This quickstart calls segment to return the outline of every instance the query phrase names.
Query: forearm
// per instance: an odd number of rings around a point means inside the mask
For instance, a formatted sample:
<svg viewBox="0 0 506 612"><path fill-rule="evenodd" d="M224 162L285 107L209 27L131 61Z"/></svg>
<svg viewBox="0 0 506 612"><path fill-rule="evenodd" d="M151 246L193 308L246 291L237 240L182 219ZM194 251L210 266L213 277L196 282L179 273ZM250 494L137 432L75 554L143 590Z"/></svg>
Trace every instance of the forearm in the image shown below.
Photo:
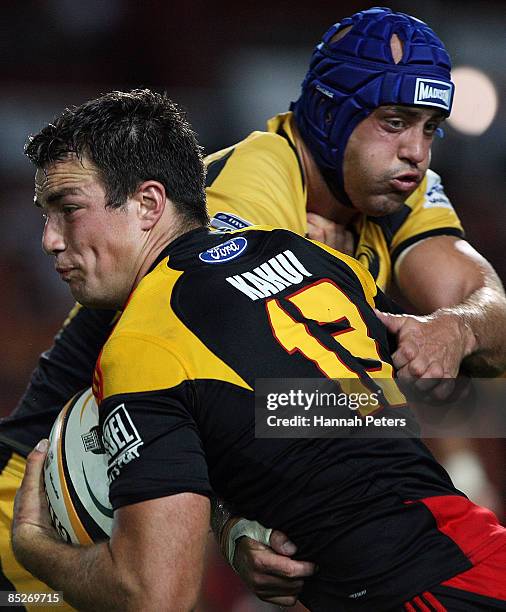
<svg viewBox="0 0 506 612"><path fill-rule="evenodd" d="M464 371L475 376L486 376L495 375L506 369L506 300L502 284L491 264L465 241L448 236L440 236L424 240L413 247L398 263L397 278L401 291L420 314L427 315L427 321L436 320L429 338L426 360L432 361L446 351L459 352L457 368L452 365L446 370L456 371L465 357Z"/></svg>
<svg viewBox="0 0 506 612"><path fill-rule="evenodd" d="M476 376L490 376L497 375L506 370L506 299L501 286L492 281L487 281L486 285L475 291L458 305L438 309L433 316L450 316L455 317L462 328L462 333L471 332L472 336L470 340L468 352L463 363L463 367L466 373Z"/></svg>
<svg viewBox="0 0 506 612"><path fill-rule="evenodd" d="M85 547L70 545L49 534L37 532L37 537L32 537L28 531L24 537L18 537L13 550L19 562L31 573L57 591L62 591L64 599L75 608L81 610L106 611L139 610L148 602L142 602L140 594L135 589L135 579L128 580L119 573L107 542ZM29 549L24 547L24 538L31 538Z"/></svg>

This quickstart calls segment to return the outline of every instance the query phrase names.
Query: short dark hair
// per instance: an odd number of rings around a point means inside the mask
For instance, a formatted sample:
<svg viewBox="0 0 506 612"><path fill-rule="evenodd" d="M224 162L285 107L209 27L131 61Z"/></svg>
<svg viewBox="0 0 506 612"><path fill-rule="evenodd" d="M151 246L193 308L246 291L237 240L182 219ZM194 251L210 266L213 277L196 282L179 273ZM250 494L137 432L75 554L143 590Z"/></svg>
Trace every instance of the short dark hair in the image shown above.
<svg viewBox="0 0 506 612"><path fill-rule="evenodd" d="M205 184L205 170L202 158L202 150L190 125L181 109L164 94L156 93L147 89L137 89L127 92L113 91L76 107L68 108L50 124L29 139L25 147L25 153L36 167L42 169L49 164L65 159L69 154L75 154L79 159L85 156L93 162L105 187L108 207L120 208L144 180L155 180L163 184L168 198L173 202L178 212L188 221L196 221L205 226L209 221L206 207Z"/></svg>

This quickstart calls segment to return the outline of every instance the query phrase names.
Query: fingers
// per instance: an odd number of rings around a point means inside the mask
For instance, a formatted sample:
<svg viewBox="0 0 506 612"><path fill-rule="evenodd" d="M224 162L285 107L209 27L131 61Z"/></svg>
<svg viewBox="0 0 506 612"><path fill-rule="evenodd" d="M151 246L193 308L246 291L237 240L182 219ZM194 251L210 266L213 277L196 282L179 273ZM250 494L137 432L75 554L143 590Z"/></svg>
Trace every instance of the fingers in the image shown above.
<svg viewBox="0 0 506 612"><path fill-rule="evenodd" d="M312 224L314 226L320 228L324 231L333 231L336 227L344 229L344 226L328 219L322 216L315 213L308 212L306 216L307 222Z"/></svg>
<svg viewBox="0 0 506 612"><path fill-rule="evenodd" d="M294 561L287 557L278 555L269 550L257 552L252 560L252 566L248 568L247 580L243 572L245 568L240 568L240 574L257 596L261 599L277 605L291 606L295 604L298 596L304 585L304 578L310 576L314 573L314 565L310 562Z"/></svg>
<svg viewBox="0 0 506 612"><path fill-rule="evenodd" d="M273 530L270 537L270 545L273 550L281 555L292 556L296 553L297 549L294 543L290 541L286 535L282 531Z"/></svg>
<svg viewBox="0 0 506 612"><path fill-rule="evenodd" d="M392 361L394 366L398 372L398 375L405 376L416 376L416 374L407 367L414 363L419 351L418 345L413 341L408 339L401 342L396 350L392 355ZM421 360L416 365L415 369L423 373L425 369Z"/></svg>
<svg viewBox="0 0 506 612"><path fill-rule="evenodd" d="M303 583L303 579L313 575L315 570L314 564L310 562L293 560L286 557L278 555L268 550L259 552L252 558L252 568L256 576L256 583L260 585L268 585L279 590L278 594L295 591L302 587Z"/></svg>
<svg viewBox="0 0 506 612"><path fill-rule="evenodd" d="M21 485L18 490L14 502L14 511L12 527L13 536L19 529L24 527L30 531L43 529L48 530L52 529L48 510L45 498L44 486L42 474L43 470L44 462L47 452L48 444L48 440L42 440L28 456L24 476Z"/></svg>
<svg viewBox="0 0 506 612"><path fill-rule="evenodd" d="M280 554L258 542L244 536L238 542L234 559L234 566L250 589L262 600L281 606L290 606L295 605L298 593L302 590L304 583L304 578L311 576L315 571L315 565L309 562L290 559L285 553ZM275 531L271 536L271 542L279 550L293 550L297 548L283 532Z"/></svg>
<svg viewBox="0 0 506 612"><path fill-rule="evenodd" d="M344 231L344 241L343 248L340 249L342 252L351 256L354 256L355 250L355 242L353 234L349 231Z"/></svg>
<svg viewBox="0 0 506 612"><path fill-rule="evenodd" d="M35 487L38 488L43 485L41 477L46 456L49 445L49 441L46 439L42 439L36 446L28 456L23 480L21 486L27 489L31 490Z"/></svg>
<svg viewBox="0 0 506 612"><path fill-rule="evenodd" d="M268 603L278 606L282 607L282 608L295 606L297 602L297 596L293 596L289 597L258 597L262 600Z"/></svg>
<svg viewBox="0 0 506 612"><path fill-rule="evenodd" d="M310 239L325 243L325 233L323 229L313 224L308 221L307 224L307 235Z"/></svg>
<svg viewBox="0 0 506 612"><path fill-rule="evenodd" d="M438 382L437 386L433 389L432 393L435 398L442 401L450 397L455 389L455 379L445 379Z"/></svg>
<svg viewBox="0 0 506 612"><path fill-rule="evenodd" d="M388 313L384 313L376 309L374 309L375 314L380 320L387 328L390 332L395 334L399 332L409 318L409 315L395 315Z"/></svg>
<svg viewBox="0 0 506 612"><path fill-rule="evenodd" d="M412 361L408 361L401 369L398 369L397 376L404 379L414 380L414 388L418 391L424 394L430 393L431 397L441 401L450 397L455 389L455 379L447 372L445 372L443 365L437 361L430 361L421 354ZM400 363L399 358L393 363Z"/></svg>
<svg viewBox="0 0 506 612"><path fill-rule="evenodd" d="M307 236L313 240L316 240L344 253L352 255L354 251L354 242L352 233L346 229L344 225L339 224L314 213L307 213Z"/></svg>
<svg viewBox="0 0 506 612"><path fill-rule="evenodd" d="M241 566L251 568L254 572L270 576L275 576L285 578L304 578L312 575L315 570L315 566L312 562L294 560L267 547L247 537L243 537L238 542L234 562L235 567Z"/></svg>

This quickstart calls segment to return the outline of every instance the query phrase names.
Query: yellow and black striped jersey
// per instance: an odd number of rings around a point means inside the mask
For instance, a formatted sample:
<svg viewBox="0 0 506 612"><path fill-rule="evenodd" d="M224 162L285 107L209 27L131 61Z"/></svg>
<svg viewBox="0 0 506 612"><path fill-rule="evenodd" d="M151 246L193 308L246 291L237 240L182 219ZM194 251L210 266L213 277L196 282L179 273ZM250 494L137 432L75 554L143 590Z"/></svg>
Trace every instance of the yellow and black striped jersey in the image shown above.
<svg viewBox="0 0 506 612"><path fill-rule="evenodd" d="M297 544L299 557L317 562L320 572L307 583L300 599L313 610L333 610L353 593L367 590L362 609L381 611L384 600L391 606L455 573L455 568L471 567L461 549L439 532L428 508L415 500L432 495L458 495L448 478L417 437L407 434L398 439L339 438L266 439L255 436L255 383L256 379L355 378L373 387L383 378L394 383L386 332L372 310L384 300L367 271L357 261L285 230L254 227L232 233L210 232L204 228L186 233L167 247L132 294L98 360L93 384L100 406L100 421L109 464L110 497L113 508L185 491L222 497L241 515L282 530ZM392 388L383 396L381 414L410 415L401 395Z"/></svg>
<svg viewBox="0 0 506 612"><path fill-rule="evenodd" d="M207 191L209 211L212 217L220 214L233 214L254 224L265 224L288 229L304 236L307 230L306 215L307 193L301 163L298 156L291 127L292 113L283 113L269 120L266 132L256 131L235 145L208 156L206 162L208 166ZM355 257L368 268L379 287L386 291L392 278L395 262L404 249L425 238L437 235L463 236L462 226L443 189L440 178L435 172L429 170L419 187L407 200L399 211L383 217L360 216L354 228L358 238L356 246Z"/></svg>

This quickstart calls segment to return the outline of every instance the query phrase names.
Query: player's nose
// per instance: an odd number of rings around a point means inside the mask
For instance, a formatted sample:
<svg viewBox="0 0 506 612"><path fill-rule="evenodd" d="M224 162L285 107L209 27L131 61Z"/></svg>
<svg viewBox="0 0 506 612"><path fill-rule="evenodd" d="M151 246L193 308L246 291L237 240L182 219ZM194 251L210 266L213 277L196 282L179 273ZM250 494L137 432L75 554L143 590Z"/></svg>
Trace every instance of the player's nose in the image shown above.
<svg viewBox="0 0 506 612"><path fill-rule="evenodd" d="M66 249L66 245L63 233L59 223L54 217L48 216L46 219L43 231L42 240L42 246L46 254L56 254Z"/></svg>
<svg viewBox="0 0 506 612"><path fill-rule="evenodd" d="M400 160L407 161L413 165L417 165L423 162L430 153L430 151L432 140L426 136L422 128L417 126L406 131L402 136L400 140L398 154Z"/></svg>

